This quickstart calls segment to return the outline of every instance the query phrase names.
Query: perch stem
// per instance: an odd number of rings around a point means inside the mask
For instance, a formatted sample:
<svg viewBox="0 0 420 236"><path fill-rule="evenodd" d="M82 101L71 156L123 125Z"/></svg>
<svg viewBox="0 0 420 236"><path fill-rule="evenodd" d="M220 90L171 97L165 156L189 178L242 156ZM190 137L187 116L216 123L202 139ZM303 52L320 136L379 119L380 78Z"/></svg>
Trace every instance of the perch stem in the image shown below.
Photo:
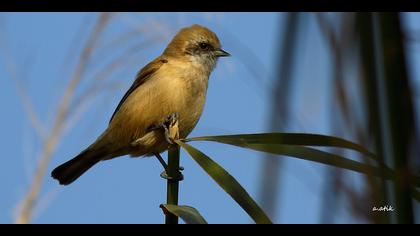
<svg viewBox="0 0 420 236"><path fill-rule="evenodd" d="M180 174L179 169L180 171L180 149L179 145L173 145L168 151L168 166L166 171L168 176L167 185L167 204L178 205L178 201L179 183L180 179L178 178ZM166 214L165 223L168 224L178 224L178 217L169 212Z"/></svg>

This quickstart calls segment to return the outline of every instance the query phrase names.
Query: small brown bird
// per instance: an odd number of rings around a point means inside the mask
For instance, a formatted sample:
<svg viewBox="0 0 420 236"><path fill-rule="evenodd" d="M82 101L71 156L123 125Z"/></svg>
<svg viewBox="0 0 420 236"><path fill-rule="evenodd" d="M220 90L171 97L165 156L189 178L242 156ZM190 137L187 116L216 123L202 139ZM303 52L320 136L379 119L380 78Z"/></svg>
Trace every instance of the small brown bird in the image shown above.
<svg viewBox="0 0 420 236"><path fill-rule="evenodd" d="M221 49L221 45L215 33L200 25L194 25L190 27L181 29L172 40L162 54L139 71L133 84L122 98L113 114L106 130L98 137L96 141L74 158L52 170L52 177L58 180L60 184L67 185L73 182L91 167L100 161L107 160L120 156L127 155L134 157L156 155L162 163L162 159L159 154L167 149L174 138L185 138L195 127L203 111L210 73L215 67L218 58L231 55ZM174 135L171 129L175 124L178 132Z"/></svg>

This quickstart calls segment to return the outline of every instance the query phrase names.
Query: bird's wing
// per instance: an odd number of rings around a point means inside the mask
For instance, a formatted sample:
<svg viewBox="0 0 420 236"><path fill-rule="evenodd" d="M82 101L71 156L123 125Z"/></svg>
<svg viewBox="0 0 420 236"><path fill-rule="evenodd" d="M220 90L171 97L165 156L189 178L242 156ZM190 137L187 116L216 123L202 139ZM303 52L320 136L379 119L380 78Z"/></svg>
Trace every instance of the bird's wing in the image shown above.
<svg viewBox="0 0 420 236"><path fill-rule="evenodd" d="M163 64L167 63L167 60L161 57L159 57L154 60L148 64L137 73L135 81L133 83L129 89L125 94L119 103L114 112L109 122L110 123L113 119L115 115L119 110L122 105L130 95L131 94L138 88L148 80Z"/></svg>

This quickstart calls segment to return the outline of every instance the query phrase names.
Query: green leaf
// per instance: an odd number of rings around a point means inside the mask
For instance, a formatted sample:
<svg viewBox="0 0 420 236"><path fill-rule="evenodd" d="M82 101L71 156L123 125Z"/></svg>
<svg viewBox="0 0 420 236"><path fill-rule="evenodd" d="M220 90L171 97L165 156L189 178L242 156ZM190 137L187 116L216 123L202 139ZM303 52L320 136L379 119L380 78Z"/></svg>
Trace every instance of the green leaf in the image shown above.
<svg viewBox="0 0 420 236"><path fill-rule="evenodd" d="M212 141L274 154L284 155L312 161L359 172L376 176L381 177L379 168L357 162L340 156L304 146L325 146L346 148L358 151L376 160L378 158L365 148L355 143L350 142L340 138L315 134L291 133L263 133L259 134L226 135L216 136L209 136L190 138L185 140L186 142L193 141ZM395 172L384 164L379 167L382 168L385 175L384 178L388 179L395 180ZM420 187L420 177L413 175L411 181L415 186Z"/></svg>
<svg viewBox="0 0 420 236"><path fill-rule="evenodd" d="M337 155L311 148L302 146L300 145L313 146L325 146L346 148L358 151L373 158L376 158L376 156L363 147L357 144L340 138L329 136L314 134L292 133L264 133L260 134L227 135L221 136L212 136L198 137L185 140L188 141L213 141L269 153L289 156L321 163L367 174L371 174L377 176L381 176L378 168L365 164L360 163ZM393 172L390 168L383 166L387 179L393 179Z"/></svg>
<svg viewBox="0 0 420 236"><path fill-rule="evenodd" d="M197 137L184 140L187 141L212 141L239 146L244 146L248 144L279 144L311 146L318 146L335 147L351 149L357 151L366 155L372 158L376 159L375 155L361 145L336 137L316 134L296 133L261 133L259 134L249 134L233 135L211 136Z"/></svg>
<svg viewBox="0 0 420 236"><path fill-rule="evenodd" d="M302 146L292 145L266 144L246 144L241 147L274 154L283 155L325 164L332 166L346 169L355 171L361 173L368 174L376 176L381 177L381 174L379 168L348 159L340 156L312 148ZM385 178L390 179L395 179L392 171L388 169L385 169Z"/></svg>
<svg viewBox="0 0 420 236"><path fill-rule="evenodd" d="M207 224L206 220L202 217L200 213L194 208L190 206L182 206L167 204L162 204L161 207L165 210L166 210L180 218L187 224Z"/></svg>
<svg viewBox="0 0 420 236"><path fill-rule="evenodd" d="M250 196L242 186L237 182L235 178L231 176L228 172L206 155L197 149L187 144L180 141L174 141L179 145L186 150L189 154L203 169L211 177L247 212L256 223L271 224L271 221L264 212Z"/></svg>

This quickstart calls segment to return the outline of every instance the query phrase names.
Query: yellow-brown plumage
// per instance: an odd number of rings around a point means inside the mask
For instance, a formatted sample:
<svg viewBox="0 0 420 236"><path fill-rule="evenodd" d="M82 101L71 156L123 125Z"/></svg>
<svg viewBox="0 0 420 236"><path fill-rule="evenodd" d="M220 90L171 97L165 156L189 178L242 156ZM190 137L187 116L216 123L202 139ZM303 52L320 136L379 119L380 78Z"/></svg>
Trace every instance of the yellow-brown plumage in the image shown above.
<svg viewBox="0 0 420 236"><path fill-rule="evenodd" d="M97 162L124 155L139 156L150 155L164 151L169 147L164 135L163 129L150 130L150 127L163 123L168 116L175 113L179 115L178 123L179 127L179 137L184 138L191 132L196 125L203 111L210 73L214 69L218 57L230 55L220 49L220 43L216 35L207 28L197 25L190 26L192 27L181 29L168 45L163 54L145 66L138 74L134 82L117 107L107 128L99 138L83 152L73 159L57 168L52 172L52 176L59 180L61 184L68 184L72 182Z"/></svg>

